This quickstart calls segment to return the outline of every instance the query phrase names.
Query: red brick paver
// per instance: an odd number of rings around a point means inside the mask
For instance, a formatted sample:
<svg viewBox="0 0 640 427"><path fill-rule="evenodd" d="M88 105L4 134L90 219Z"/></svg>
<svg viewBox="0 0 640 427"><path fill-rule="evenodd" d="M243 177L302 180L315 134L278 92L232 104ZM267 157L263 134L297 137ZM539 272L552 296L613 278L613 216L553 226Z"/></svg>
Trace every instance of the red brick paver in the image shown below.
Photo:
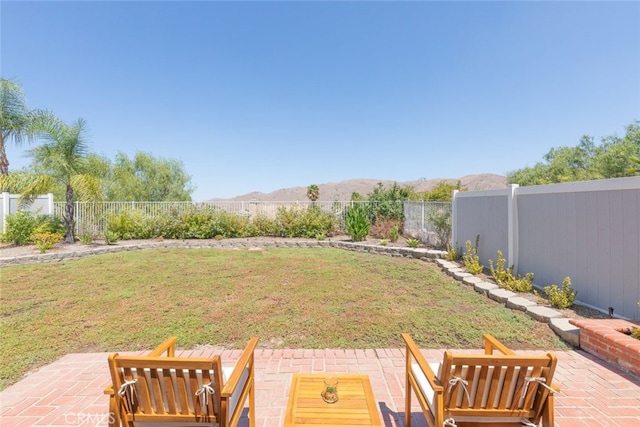
<svg viewBox="0 0 640 427"><path fill-rule="evenodd" d="M404 374L404 349L341 350L259 349L255 352L256 368L256 415L258 427L281 426L284 419L292 373L332 372L359 373L369 375L383 421L387 427L404 426L405 379ZM5 426L78 426L91 427L106 426L108 419L108 400L103 391L110 381L106 361L107 353L70 354L28 376L0 393L0 425ZM556 352L559 363L554 383L562 389L556 396L555 420L558 427L585 426L640 426L640 377L626 373L581 351ZM232 365L239 356L239 351L208 350L207 354L221 354L224 364ZM415 406L412 411L413 426L426 426L419 407ZM428 361L441 361L442 350L423 350Z"/></svg>

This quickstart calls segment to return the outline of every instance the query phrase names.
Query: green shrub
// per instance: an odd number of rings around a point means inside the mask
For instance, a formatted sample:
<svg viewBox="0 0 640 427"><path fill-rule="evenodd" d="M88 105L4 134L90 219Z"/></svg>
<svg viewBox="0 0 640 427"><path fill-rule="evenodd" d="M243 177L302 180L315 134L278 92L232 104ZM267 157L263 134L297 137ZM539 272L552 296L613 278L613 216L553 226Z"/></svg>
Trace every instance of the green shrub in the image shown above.
<svg viewBox="0 0 640 427"><path fill-rule="evenodd" d="M389 231L389 240L394 243L397 242L400 236L399 228L397 224L396 223Z"/></svg>
<svg viewBox="0 0 640 427"><path fill-rule="evenodd" d="M528 273L523 277L519 275L514 277L513 271L513 267L505 268L506 261L503 257L502 252L498 250L497 253L497 258L495 268L492 260L489 260L491 273L497 284L509 290L516 292L529 292L532 290L533 278L533 273Z"/></svg>
<svg viewBox="0 0 640 427"><path fill-rule="evenodd" d="M354 242L357 242L365 240L369 233L370 228L370 224L366 208L360 204L356 204L356 205L348 209L345 214L346 224L348 232Z"/></svg>
<svg viewBox="0 0 640 427"><path fill-rule="evenodd" d="M429 221L433 224L435 230L436 238L435 246L439 248L447 246L451 236L451 212L440 212L436 210L432 210L428 216Z"/></svg>
<svg viewBox="0 0 640 427"><path fill-rule="evenodd" d="M250 230L249 235L254 236L272 236L276 235L277 227L276 221L264 214L259 214L252 218L250 225Z"/></svg>
<svg viewBox="0 0 640 427"><path fill-rule="evenodd" d="M381 239L383 240L380 240L379 244L382 246L387 246L388 243L386 239Z"/></svg>
<svg viewBox="0 0 640 427"><path fill-rule="evenodd" d="M32 239L34 243L39 247L40 253L45 253L47 249L52 249L55 245L57 243L63 240L63 234L55 232L37 232L32 235Z"/></svg>
<svg viewBox="0 0 640 427"><path fill-rule="evenodd" d="M122 210L119 214L115 214L110 216L107 223L107 231L113 233L117 234L119 239L125 240L138 239L148 239L158 236L154 232L154 226L153 219L141 210L137 209Z"/></svg>
<svg viewBox="0 0 640 427"><path fill-rule="evenodd" d="M90 233L86 233L79 236L80 242L85 245L86 245L90 244L93 240L94 239L93 235L89 234Z"/></svg>
<svg viewBox="0 0 640 427"><path fill-rule="evenodd" d="M578 291L571 289L571 282L570 277L566 277L563 281L562 288L560 288L555 284L550 285L543 288L552 306L562 309L572 307Z"/></svg>
<svg viewBox="0 0 640 427"><path fill-rule="evenodd" d="M115 244L119 239L119 235L115 232L110 231L106 231L104 234L105 244L110 245Z"/></svg>
<svg viewBox="0 0 640 427"><path fill-rule="evenodd" d="M282 237L292 237L315 238L319 235L331 236L336 231L337 223L335 216L331 213L323 211L318 205L309 205L305 210L297 207L279 207L276 215L275 226L275 235Z"/></svg>
<svg viewBox="0 0 640 427"><path fill-rule="evenodd" d="M483 266L480 262L479 256L477 254L477 248L478 250L480 236L478 235L476 238L476 243L475 247L471 247L471 242L467 239L466 246L466 250L463 256L463 262L465 266L470 273L475 275L479 274L483 272Z"/></svg>
<svg viewBox="0 0 640 427"><path fill-rule="evenodd" d="M64 235L66 231L66 228L63 217L52 215L38 215L37 218L38 224L35 232L42 233L58 233Z"/></svg>
<svg viewBox="0 0 640 427"><path fill-rule="evenodd" d="M3 236L3 241L16 245L26 245L33 242L32 237L34 233L60 233L64 234L65 229L63 220L58 217L50 215L37 215L27 211L21 211L6 216L6 230Z"/></svg>
<svg viewBox="0 0 640 427"><path fill-rule="evenodd" d="M419 240L418 240L414 238L411 238L406 240L406 242L408 246L412 248L416 248L418 247L420 243Z"/></svg>
<svg viewBox="0 0 640 427"><path fill-rule="evenodd" d="M454 247L451 247L448 243L447 246L447 252L445 256L445 259L449 261L456 261L460 259L461 257L460 253L462 248L458 249L457 245L457 241Z"/></svg>
<svg viewBox="0 0 640 427"><path fill-rule="evenodd" d="M213 208L195 209L179 212L172 212L152 217L143 211L135 209L126 210L110 217L107 223L107 230L117 234L123 240L156 238L179 239L209 239L219 235L225 238L252 237L261 235L314 238L333 235L337 227L337 220L334 214L325 212L316 204L303 209L295 207L279 209L275 220L263 215L259 215L252 219L247 216Z"/></svg>

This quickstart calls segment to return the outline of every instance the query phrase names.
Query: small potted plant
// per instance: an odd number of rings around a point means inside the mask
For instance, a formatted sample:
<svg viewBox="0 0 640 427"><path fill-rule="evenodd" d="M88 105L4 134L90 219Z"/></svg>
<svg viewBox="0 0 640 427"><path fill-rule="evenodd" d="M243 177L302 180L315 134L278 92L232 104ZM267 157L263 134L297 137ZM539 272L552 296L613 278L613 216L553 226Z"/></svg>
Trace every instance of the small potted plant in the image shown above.
<svg viewBox="0 0 640 427"><path fill-rule="evenodd" d="M321 394L324 401L328 403L334 403L338 401L338 393L337 389L338 381L336 377L331 376L324 379L324 389Z"/></svg>

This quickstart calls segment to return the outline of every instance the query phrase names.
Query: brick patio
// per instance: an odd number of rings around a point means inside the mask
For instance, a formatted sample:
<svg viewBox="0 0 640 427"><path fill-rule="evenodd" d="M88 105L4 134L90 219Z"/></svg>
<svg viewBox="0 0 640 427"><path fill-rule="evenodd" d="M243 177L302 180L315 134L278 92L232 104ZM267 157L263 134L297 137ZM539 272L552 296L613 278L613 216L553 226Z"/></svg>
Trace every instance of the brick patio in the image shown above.
<svg viewBox="0 0 640 427"><path fill-rule="evenodd" d="M404 406L404 349L336 350L283 349L279 350L257 349L255 353L256 367L256 416L259 427L283 425L292 372L311 372L362 373L369 375L384 424L389 427L405 425ZM106 426L108 417L108 400L103 391L110 381L106 361L107 353L69 354L35 372L0 393L0 425L5 426ZM555 352L559 362L554 382L562 389L556 396L555 425L561 427L584 426L640 426L640 377L629 374L582 351ZM203 350L199 351L185 350L178 353L183 356L208 356L221 353L224 364L233 365L241 350ZM428 361L441 361L443 350L422 350ZM412 412L414 427L427 425L417 405ZM517 352L528 355L540 352Z"/></svg>

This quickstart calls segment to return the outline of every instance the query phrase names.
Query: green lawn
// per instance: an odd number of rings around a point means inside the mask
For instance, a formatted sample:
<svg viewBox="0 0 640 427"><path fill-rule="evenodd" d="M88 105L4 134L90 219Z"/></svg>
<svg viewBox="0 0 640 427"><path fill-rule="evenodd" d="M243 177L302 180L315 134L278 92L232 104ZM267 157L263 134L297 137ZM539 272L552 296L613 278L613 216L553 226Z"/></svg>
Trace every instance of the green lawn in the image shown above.
<svg viewBox="0 0 640 427"><path fill-rule="evenodd" d="M548 327L482 296L448 277L432 264L412 259L387 257L327 248L312 249L271 249L263 251L199 249L155 249L100 255L73 261L12 267L0 270L1 358L0 389L4 389L27 372L71 352L124 351L152 348L170 335L177 335L179 347L190 348L203 343L240 349L253 334L261 337L260 346L274 348L379 348L402 347L400 333L408 331L423 348L482 348L481 333L491 333L513 348L565 349Z"/></svg>

